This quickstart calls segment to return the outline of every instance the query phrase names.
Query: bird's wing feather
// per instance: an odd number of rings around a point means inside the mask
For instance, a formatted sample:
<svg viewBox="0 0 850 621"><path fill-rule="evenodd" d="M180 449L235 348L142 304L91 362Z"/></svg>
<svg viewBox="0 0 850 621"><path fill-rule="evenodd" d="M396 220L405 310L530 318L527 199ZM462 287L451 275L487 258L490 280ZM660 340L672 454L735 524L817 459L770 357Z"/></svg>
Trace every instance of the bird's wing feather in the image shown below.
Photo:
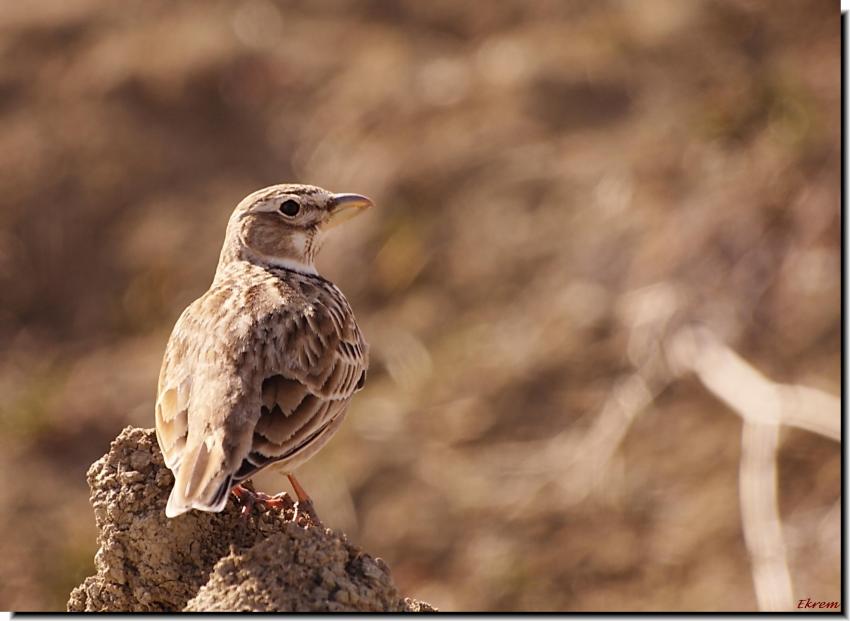
<svg viewBox="0 0 850 621"><path fill-rule="evenodd" d="M254 429L251 452L240 469L237 480L248 478L259 469L276 462L292 467L312 455L333 434L326 432L343 415L354 392L362 387L368 365L367 347L344 297L338 291L336 295L319 296L302 312L290 313L284 321L286 342L280 364L268 370L262 384L262 405L259 419Z"/></svg>
<svg viewBox="0 0 850 621"><path fill-rule="evenodd" d="M167 346L159 378L155 411L155 424L157 437L166 465L173 470L178 467L185 444L188 431L188 412L192 378L187 365L183 364L188 346L184 335L179 328L187 314L188 308L178 321Z"/></svg>
<svg viewBox="0 0 850 621"><path fill-rule="evenodd" d="M159 380L155 416L157 438L166 464L174 473L175 481L166 509L166 515L173 517L193 508L220 512L226 502L232 467L232 434L224 423L232 413L233 396L238 393L243 379L230 371L232 364L225 353L228 348L223 340L228 332L208 323L211 305L220 297L220 292L210 291L187 308L177 322L167 345Z"/></svg>

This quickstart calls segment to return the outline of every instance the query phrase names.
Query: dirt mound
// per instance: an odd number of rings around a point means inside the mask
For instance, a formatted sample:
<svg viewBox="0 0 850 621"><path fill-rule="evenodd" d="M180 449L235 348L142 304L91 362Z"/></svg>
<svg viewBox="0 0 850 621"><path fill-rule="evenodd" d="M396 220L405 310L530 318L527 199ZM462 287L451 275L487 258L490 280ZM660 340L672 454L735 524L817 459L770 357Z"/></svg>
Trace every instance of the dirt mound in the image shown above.
<svg viewBox="0 0 850 621"><path fill-rule="evenodd" d="M414 609L416 603L401 600L384 563L364 553L330 531L322 532L314 528L304 529L290 522L284 525L284 531L240 552L233 552L219 561L208 581L186 607L185 611L321 611L404 612Z"/></svg>
<svg viewBox="0 0 850 621"><path fill-rule="evenodd" d="M344 535L328 529L296 525L291 509L254 515L248 523L240 519L238 507L231 503L219 515L193 511L174 519L165 518L164 509L173 478L163 462L153 431L126 427L111 445L109 453L92 465L87 475L99 536L95 564L98 572L72 591L68 611L130 612L197 611L403 611L432 610L429 605L401 598L386 565L350 544Z"/></svg>

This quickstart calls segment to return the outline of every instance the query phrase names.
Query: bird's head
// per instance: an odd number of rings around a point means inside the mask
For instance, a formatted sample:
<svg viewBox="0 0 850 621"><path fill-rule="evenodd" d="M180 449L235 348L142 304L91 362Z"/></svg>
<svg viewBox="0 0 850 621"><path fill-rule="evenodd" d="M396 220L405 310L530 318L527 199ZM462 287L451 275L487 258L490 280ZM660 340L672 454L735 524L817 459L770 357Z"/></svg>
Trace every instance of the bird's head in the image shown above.
<svg viewBox="0 0 850 621"><path fill-rule="evenodd" d="M268 187L254 192L240 202L230 219L225 246L222 253L222 262L227 261L229 252L236 251L243 258L272 265L292 268L308 272L316 272L313 263L322 244L325 231L351 218L372 206L371 200L359 194L336 194L315 186L295 184L283 184Z"/></svg>

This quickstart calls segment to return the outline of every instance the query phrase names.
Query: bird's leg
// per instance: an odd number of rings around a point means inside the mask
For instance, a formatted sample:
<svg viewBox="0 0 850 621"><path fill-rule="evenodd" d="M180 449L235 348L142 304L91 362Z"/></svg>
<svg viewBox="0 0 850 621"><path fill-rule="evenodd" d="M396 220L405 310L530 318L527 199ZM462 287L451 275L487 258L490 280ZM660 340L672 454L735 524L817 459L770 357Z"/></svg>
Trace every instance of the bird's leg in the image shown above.
<svg viewBox="0 0 850 621"><path fill-rule="evenodd" d="M316 512L312 500L297 480L292 474L286 474L298 499L294 520L297 520L298 512L304 513L315 526L324 527Z"/></svg>

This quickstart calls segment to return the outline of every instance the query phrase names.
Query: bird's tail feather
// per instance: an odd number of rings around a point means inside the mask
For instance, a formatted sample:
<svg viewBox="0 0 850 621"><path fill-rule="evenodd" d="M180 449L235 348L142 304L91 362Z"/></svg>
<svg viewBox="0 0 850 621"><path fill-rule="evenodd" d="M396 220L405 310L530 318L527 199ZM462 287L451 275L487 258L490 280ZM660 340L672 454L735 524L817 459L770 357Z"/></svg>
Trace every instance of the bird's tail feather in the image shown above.
<svg viewBox="0 0 850 621"><path fill-rule="evenodd" d="M175 473L175 481L165 511L167 518L175 517L194 508L210 512L221 512L226 504L233 477L226 471L224 454L220 443L209 437L185 449Z"/></svg>

